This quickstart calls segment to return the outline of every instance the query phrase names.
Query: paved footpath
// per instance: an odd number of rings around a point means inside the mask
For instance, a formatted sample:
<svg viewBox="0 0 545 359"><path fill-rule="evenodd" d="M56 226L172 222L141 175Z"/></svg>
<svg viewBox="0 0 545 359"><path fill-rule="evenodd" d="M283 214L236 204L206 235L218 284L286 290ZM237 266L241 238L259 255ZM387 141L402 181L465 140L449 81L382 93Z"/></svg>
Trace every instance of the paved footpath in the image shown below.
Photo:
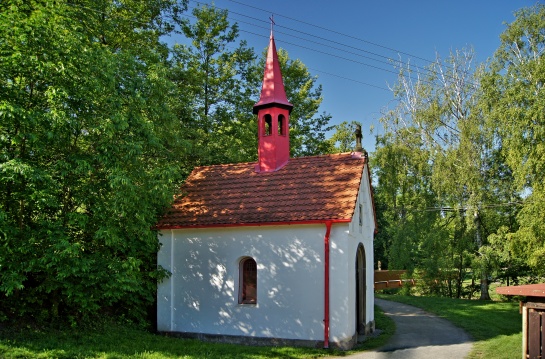
<svg viewBox="0 0 545 359"><path fill-rule="evenodd" d="M465 358L471 350L472 346L471 338L461 329L455 326L446 320L412 306L390 301L375 299L375 303L391 318L395 321L396 331L387 344L372 351L364 352L344 357L354 359L395 359L399 358L408 359L450 359Z"/></svg>

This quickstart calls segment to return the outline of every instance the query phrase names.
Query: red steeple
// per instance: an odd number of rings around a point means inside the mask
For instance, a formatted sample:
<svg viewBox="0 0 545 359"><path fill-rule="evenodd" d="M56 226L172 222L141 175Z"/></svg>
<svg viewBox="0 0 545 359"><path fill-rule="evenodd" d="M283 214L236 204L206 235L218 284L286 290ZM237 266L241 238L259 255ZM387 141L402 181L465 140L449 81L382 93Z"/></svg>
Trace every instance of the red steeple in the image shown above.
<svg viewBox="0 0 545 359"><path fill-rule="evenodd" d="M268 50L260 99L254 106L253 109L254 114L257 114L262 107L276 105L287 108L291 111L293 106L287 99L285 91L274 39L272 31L271 32L270 41Z"/></svg>
<svg viewBox="0 0 545 359"><path fill-rule="evenodd" d="M272 30L265 67L262 89L260 99L253 107L253 112L258 115L258 163L255 169L258 172L272 172L280 169L289 161L289 115L293 106L287 99L285 91Z"/></svg>

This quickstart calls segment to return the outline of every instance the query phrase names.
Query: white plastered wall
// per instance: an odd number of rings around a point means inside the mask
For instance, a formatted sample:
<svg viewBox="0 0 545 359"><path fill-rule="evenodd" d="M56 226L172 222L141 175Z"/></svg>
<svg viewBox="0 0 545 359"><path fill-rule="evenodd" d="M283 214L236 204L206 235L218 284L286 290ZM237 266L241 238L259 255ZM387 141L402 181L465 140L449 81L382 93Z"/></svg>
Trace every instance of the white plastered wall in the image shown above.
<svg viewBox="0 0 545 359"><path fill-rule="evenodd" d="M366 286L365 295L365 318L366 324L374 323L374 267L373 242L375 225L372 199L369 184L368 168L364 168L356 205L356 209L352 220L347 227L333 226L330 259L331 267L330 278L330 304L331 320L330 324L332 341L338 341L355 334L356 330L356 290L355 286L356 278L355 268L358 245L363 244L366 269L365 274L365 282ZM362 211L362 225L359 224L360 204Z"/></svg>
<svg viewBox="0 0 545 359"><path fill-rule="evenodd" d="M284 226L244 227L163 231L160 240L162 245L158 258L159 264L171 272L172 276L161 283L158 289L158 331L168 331L294 339L323 340L323 241L326 225ZM258 270L257 305L238 304L239 262L246 255L256 260Z"/></svg>
<svg viewBox="0 0 545 359"><path fill-rule="evenodd" d="M363 244L364 250L366 270L366 312L365 314L366 324L374 322L374 237L376 226L373 204L373 200L371 191L369 174L367 164L364 169L357 200L363 211L362 215L363 225L359 227L359 218L357 212L352 221L351 224L353 230L351 231L360 243ZM359 205L357 209L359 212Z"/></svg>
<svg viewBox="0 0 545 359"><path fill-rule="evenodd" d="M309 340L323 340L324 330L324 246L325 224L312 225L293 225L171 230L162 231L159 238L162 245L158 255L158 263L173 274L169 277L158 286L158 331L167 331ZM362 244L365 250L366 274L366 323L374 321L373 262L373 243L374 221L367 170L365 168L360 188L354 217L349 224L333 224L330 238L330 342L341 342L350 338L355 334L355 263L358 244ZM238 304L239 261L246 256L255 258L258 269L257 305ZM362 209L363 226L359 226L359 203Z"/></svg>

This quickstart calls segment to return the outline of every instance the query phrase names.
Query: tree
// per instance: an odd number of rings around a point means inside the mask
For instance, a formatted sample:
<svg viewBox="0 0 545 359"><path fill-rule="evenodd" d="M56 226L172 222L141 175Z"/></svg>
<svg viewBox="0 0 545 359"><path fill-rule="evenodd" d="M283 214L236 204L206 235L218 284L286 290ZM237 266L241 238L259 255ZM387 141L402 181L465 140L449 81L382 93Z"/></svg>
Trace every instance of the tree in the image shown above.
<svg viewBox="0 0 545 359"><path fill-rule="evenodd" d="M487 115L489 130L497 133L503 154L510 169L517 189L524 198L522 209L517 217L520 226L506 235L511 251L525 260L527 264L541 275L545 274L545 211L542 204L545 197L545 180L543 174L545 170L545 105L544 101L545 67L544 55L545 49L545 5L539 3L533 7L522 9L515 13L516 18L501 35L501 45L495 54L489 73L483 78L483 108Z"/></svg>
<svg viewBox="0 0 545 359"><path fill-rule="evenodd" d="M329 140L333 151L342 153L343 152L349 152L354 150L356 141L355 132L358 125L361 132L361 124L357 121L351 121L349 124L347 121L343 121L343 122L332 127L336 130L335 131Z"/></svg>
<svg viewBox="0 0 545 359"><path fill-rule="evenodd" d="M43 320L57 317L70 318L74 321L101 311L124 313L133 318L142 319L155 296L156 281L166 274L155 266L157 239L152 227L162 210L169 202L180 177L177 154L183 151L176 118L167 105L174 88L167 78L166 49L159 41L159 36L170 28L162 16L175 16L184 4L171 1L85 1L77 4L51 1L34 2L10 0L0 5L0 244L0 318L30 314Z"/></svg>
<svg viewBox="0 0 545 359"><path fill-rule="evenodd" d="M438 213L427 209L435 207L435 196L431 187L431 167L427 160L429 156L427 149L423 147L421 139L408 129L401 129L399 133L387 133L383 136L377 136L376 152L370 157L374 176L379 180L375 190L375 202L383 209L377 218L381 224L380 230L375 239L375 245L379 251L384 253L382 258L383 268L415 270L421 263L423 257L430 257L421 253L421 243L423 239L436 232L435 223Z"/></svg>
<svg viewBox="0 0 545 359"><path fill-rule="evenodd" d="M291 155L294 157L309 156L329 153L331 149L329 143L326 139L326 133L332 129L328 122L331 120L331 115L324 112L319 114L319 107L322 101L322 86L316 84L317 77L311 75L308 69L301 60L290 60L288 52L282 49L278 49L278 55L283 77L287 98L294 105L293 110L290 116L290 141ZM264 65L265 57L263 56L260 66L260 82L262 78L262 70Z"/></svg>
<svg viewBox="0 0 545 359"><path fill-rule="evenodd" d="M249 161L256 158L255 144L257 127L251 113L251 91L248 86L252 81L250 71L254 71L255 57L253 50L247 47L245 41L241 41L233 51L227 47L236 42L238 37L238 25L229 23L227 10L218 9L212 6L204 5L193 9L192 13L196 20L193 24L187 19L180 20L180 25L182 32L192 45L176 44L173 49L172 78L178 86L181 97L189 95L190 106L193 110L190 117L182 116L186 120L182 124L187 139L192 145L193 149L189 162L192 166L205 164ZM182 103L182 109L187 107Z"/></svg>
<svg viewBox="0 0 545 359"><path fill-rule="evenodd" d="M193 14L195 21L184 20L180 22L180 26L190 45L175 45L173 52L173 79L183 96L189 94L194 111L189 121L182 124L187 140L192 144L193 152L188 162L194 165L253 161L257 160L257 121L252 112L253 105L259 101L266 51L258 62L253 49L248 48L245 41L238 42L238 25L228 23L228 11L205 5L194 9ZM288 99L294 106L290 119L290 138L291 152L293 156L301 156L325 153L329 151L329 145L324 136L329 129L328 123L331 117L326 114L317 115L321 100L321 86L315 86L316 78L312 77L305 65L299 60L291 60L285 50L279 49L278 55ZM230 51L228 47L236 44L236 48Z"/></svg>
<svg viewBox="0 0 545 359"><path fill-rule="evenodd" d="M485 116L479 102L481 94L478 82L485 68L473 66L473 52L463 50L454 52L444 61L439 58L422 73L414 73L410 66L401 69L398 85L393 89L399 105L390 115L383 118L386 128L401 138L401 143L414 143L414 138L419 138L422 147L429 157L421 159L431 166L430 181L437 209L449 214L436 218L435 225L445 230L443 238L435 236L439 231L426 238L428 248L437 248L437 241L452 242L443 253L443 258L426 267L428 273L433 266L456 268L457 294L463 281L464 265L468 263L464 253L473 252L475 256L472 267L473 271L479 274L481 299L489 299L488 284L491 262L486 250L486 238L501 226L502 220L496 220L499 214L497 207L516 199L516 192L508 185L510 178L509 171L505 171L504 158L501 154L501 146L494 132L485 126ZM468 235L474 238L473 244L467 241ZM427 261L435 256L428 252Z"/></svg>

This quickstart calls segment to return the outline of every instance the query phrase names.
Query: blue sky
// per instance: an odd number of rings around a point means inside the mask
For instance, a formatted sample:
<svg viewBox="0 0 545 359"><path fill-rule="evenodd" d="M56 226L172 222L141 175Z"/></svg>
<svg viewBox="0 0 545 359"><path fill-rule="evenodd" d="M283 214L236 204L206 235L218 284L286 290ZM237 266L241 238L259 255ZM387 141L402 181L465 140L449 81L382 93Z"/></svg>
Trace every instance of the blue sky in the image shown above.
<svg viewBox="0 0 545 359"><path fill-rule="evenodd" d="M323 102L320 110L332 115L332 124L355 120L363 123L364 147L371 151L374 147L374 139L369 130L371 126L375 126L375 133L380 133L382 127L379 122L382 111L393 106L393 94L386 88L396 82L395 70L387 59L402 59L418 66L425 66L435 59L437 53L445 59L452 50L473 47L478 62L484 62L491 57L500 44L499 36L505 28L505 22L509 23L514 20L513 12L523 7L535 5L536 1L518 0L479 0L375 1L355 0L351 1L297 0L215 0L214 4L220 8L229 9L230 21L239 23L240 37L259 53L267 46L270 27L268 17L274 13L276 46L287 50L291 58L300 59L318 79L323 88ZM213 3L206 0L189 0L190 9L203 3Z"/></svg>

